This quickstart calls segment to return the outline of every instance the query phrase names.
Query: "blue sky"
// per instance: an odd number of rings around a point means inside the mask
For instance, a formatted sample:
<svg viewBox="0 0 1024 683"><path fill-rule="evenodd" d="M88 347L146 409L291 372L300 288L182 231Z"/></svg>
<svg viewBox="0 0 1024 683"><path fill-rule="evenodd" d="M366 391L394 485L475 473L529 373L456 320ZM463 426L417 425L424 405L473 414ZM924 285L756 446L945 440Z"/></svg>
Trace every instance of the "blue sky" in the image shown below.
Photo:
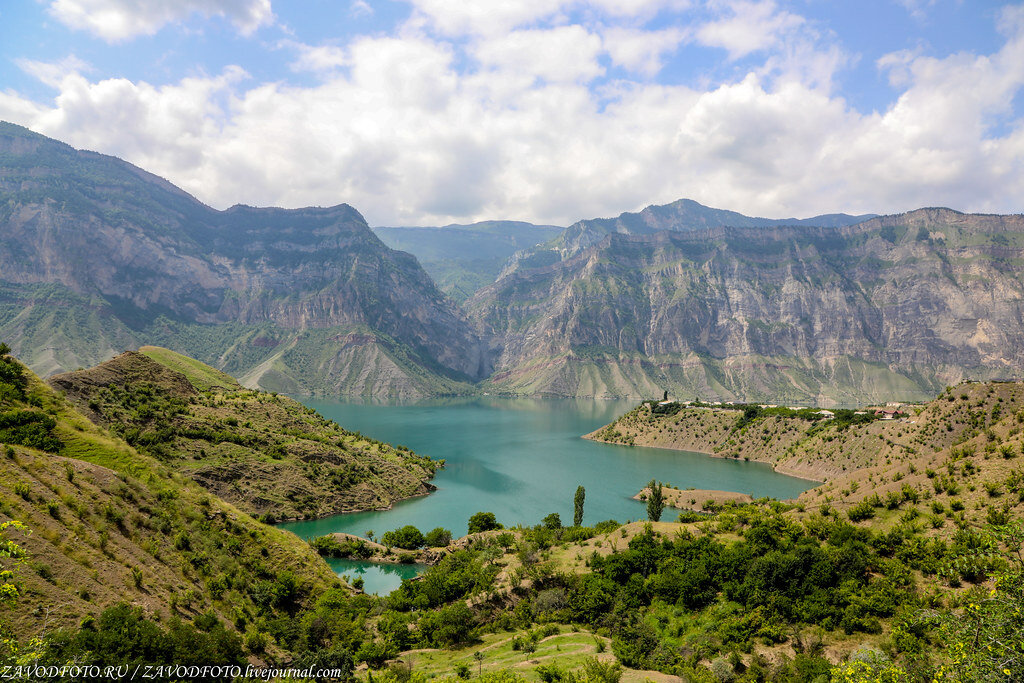
<svg viewBox="0 0 1024 683"><path fill-rule="evenodd" d="M463 0L301 0L31 0L0 6L0 117L80 147L117 155L167 178L218 209L237 203L290 206L352 204L374 225L421 225L499 218L563 224L689 197L710 205L773 218L827 212L892 212L939 204L970 211L1024 211L1024 7L1020 3L944 0L862 0L856 3L815 0L506 0L500 3L468 3Z"/></svg>

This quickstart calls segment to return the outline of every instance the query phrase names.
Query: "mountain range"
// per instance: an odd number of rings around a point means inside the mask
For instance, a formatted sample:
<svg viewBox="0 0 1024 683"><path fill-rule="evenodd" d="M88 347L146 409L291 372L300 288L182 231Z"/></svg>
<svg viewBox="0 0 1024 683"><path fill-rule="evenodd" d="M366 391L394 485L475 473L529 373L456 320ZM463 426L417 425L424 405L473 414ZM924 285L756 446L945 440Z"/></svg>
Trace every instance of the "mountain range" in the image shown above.
<svg viewBox="0 0 1024 683"><path fill-rule="evenodd" d="M163 343L239 376L246 383L284 392L402 396L461 391L490 372L484 342L452 302L441 293L411 255L387 248L371 231L362 216L349 205L293 210L239 206L217 212L165 181L115 158L78 150L6 123L0 130L0 334L35 371L45 374L91 365L142 343Z"/></svg>
<svg viewBox="0 0 1024 683"><path fill-rule="evenodd" d="M604 397L650 395L828 403L923 398L962 378L1003 378L1024 375L1023 217L966 214L936 207L891 216L829 214L808 219L757 219L683 200L612 218L581 220L565 229L508 221L438 228L371 228L352 206L287 210L238 206L215 211L164 180L115 158L79 150L11 124L0 124L0 336L37 372L46 375L93 365L145 343L175 349L232 374L248 386L296 394L404 398L475 392Z"/></svg>
<svg viewBox="0 0 1024 683"><path fill-rule="evenodd" d="M900 215L874 218L854 226L832 228L790 226L773 228L721 227L687 232L667 231L640 235L608 234L597 244L547 266L515 269L465 303L468 312L504 341L489 381L494 390L559 395L660 394L663 388L680 396L831 402L875 401L893 397L922 398L964 378L1018 377L1024 364L1023 290L1021 276L1024 217L969 215L946 209L924 209Z"/></svg>

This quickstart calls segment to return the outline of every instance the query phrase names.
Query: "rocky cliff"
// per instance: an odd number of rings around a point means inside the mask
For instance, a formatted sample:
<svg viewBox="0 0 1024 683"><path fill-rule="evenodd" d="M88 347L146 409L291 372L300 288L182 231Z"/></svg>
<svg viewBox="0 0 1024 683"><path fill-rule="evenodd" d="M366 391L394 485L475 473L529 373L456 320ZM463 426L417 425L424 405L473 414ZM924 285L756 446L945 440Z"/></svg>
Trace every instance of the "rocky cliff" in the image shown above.
<svg viewBox="0 0 1024 683"><path fill-rule="evenodd" d="M310 392L411 395L457 390L460 384L485 376L490 368L481 342L455 306L441 294L413 256L389 249L372 233L359 213L349 205L291 210L237 206L222 212L209 208L167 182L115 158L80 151L10 124L0 125L0 334L36 369L48 373L97 362L128 346L151 341L168 345L241 375ZM353 368L353 334L366 349ZM288 363L286 355L316 356L316 362ZM374 358L382 373L365 372L367 356Z"/></svg>
<svg viewBox="0 0 1024 683"><path fill-rule="evenodd" d="M967 215L946 209L926 209L845 227L714 228L684 232L662 231L647 235L608 234L597 244L559 262L513 271L466 303L469 311L501 337L502 347L491 382L498 391L599 396L660 395L662 388L682 396L813 401L817 403L870 401L895 397L923 398L960 379L1018 376L1024 373L1023 281L1024 217Z"/></svg>
<svg viewBox="0 0 1024 683"><path fill-rule="evenodd" d="M161 179L112 157L83 152L9 124L0 124L0 334L33 369L46 375L96 363L144 343L171 348L239 377L247 386L288 393L406 398L474 391L481 382L487 391L565 396L655 396L667 389L680 396L831 404L924 398L963 378L1017 377L1024 374L1024 316L1021 311L1024 217L965 215L945 208L878 217L831 214L802 220L753 218L684 200L611 219L580 221L546 244L516 253L498 278L458 307L440 292L413 256L387 248L353 207L213 210ZM456 270L479 286L486 278L469 261L515 245L494 240L504 223L435 230L443 242L416 243L438 258L451 250L459 259Z"/></svg>
<svg viewBox="0 0 1024 683"><path fill-rule="evenodd" d="M614 218L597 218L577 221L547 243L517 253L501 273L508 274L521 265L530 267L571 257L596 244L609 234L647 235L663 231L685 232L720 227L772 228L786 226L837 227L857 224L876 216L872 214L855 216L841 213L821 215L804 219L789 218L773 219L747 216L734 211L712 208L688 199L681 199L666 205L651 205L638 212L625 212Z"/></svg>

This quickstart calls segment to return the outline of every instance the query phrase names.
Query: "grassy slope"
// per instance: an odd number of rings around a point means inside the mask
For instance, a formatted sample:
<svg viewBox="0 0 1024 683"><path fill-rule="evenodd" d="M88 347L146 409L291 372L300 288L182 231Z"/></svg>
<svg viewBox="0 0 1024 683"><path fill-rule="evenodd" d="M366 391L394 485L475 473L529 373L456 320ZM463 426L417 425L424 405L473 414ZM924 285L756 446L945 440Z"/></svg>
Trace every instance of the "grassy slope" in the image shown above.
<svg viewBox="0 0 1024 683"><path fill-rule="evenodd" d="M798 500L809 508L830 504L844 510L877 493L884 502L890 494L903 497L904 488L909 486L921 501L939 502L951 518L950 502L954 499L964 504L967 517L983 521L990 507L1008 506L1016 515L1024 515L1024 482L1019 481L1024 475L1024 383L999 382L995 383L967 383L948 389L928 405L912 407L907 418L845 427L776 416L761 417L742 427L737 427L742 411L726 409L685 408L675 415L652 415L644 406L633 410L587 437L607 442L689 450L770 463L781 471L824 480L824 485L806 492Z"/></svg>
<svg viewBox="0 0 1024 683"><path fill-rule="evenodd" d="M197 361L163 349L145 347L144 354L126 353L93 369L55 376L49 380L90 416L227 501L252 514L265 514L277 519L316 517L342 512L389 507L396 500L429 492L435 464L401 447L397 448L345 430L291 399L269 393L246 390L226 375Z"/></svg>
<svg viewBox="0 0 1024 683"><path fill-rule="evenodd" d="M92 423L64 399L32 375L28 391L42 411L57 419L55 433L64 444L58 455L16 445L0 458L0 522L15 518L27 526L29 533L11 532L10 537L28 551L28 560L15 568L24 592L10 612L16 634L26 635L78 624L84 615L99 613L105 607L127 599L163 619L175 613L187 618L211 610L243 631L250 626L259 612L255 589L262 584L273 585L288 571L297 579L299 602L305 602L338 582L329 568L306 544L285 532L268 527L208 493L167 466L135 450L109 431Z"/></svg>
<svg viewBox="0 0 1024 683"><path fill-rule="evenodd" d="M423 649L402 653L401 660L429 678L449 675L460 665L468 667L472 676L483 673L511 670L531 683L543 680L536 670L538 666L553 664L563 671L580 670L586 660L592 657L604 662L613 662L616 658L610 651L608 638L574 628L570 630L563 626L560 633L540 638L531 653L513 647L514 640L528 640L530 631L507 633L485 634L479 643L457 650ZM620 683L639 683L672 679L658 672L624 669ZM478 652L484 657L479 661L474 658Z"/></svg>
<svg viewBox="0 0 1024 683"><path fill-rule="evenodd" d="M198 391L208 391L217 389L226 390L237 390L243 388L234 378L199 361L167 349L153 346L142 346L139 352L167 368L183 374Z"/></svg>

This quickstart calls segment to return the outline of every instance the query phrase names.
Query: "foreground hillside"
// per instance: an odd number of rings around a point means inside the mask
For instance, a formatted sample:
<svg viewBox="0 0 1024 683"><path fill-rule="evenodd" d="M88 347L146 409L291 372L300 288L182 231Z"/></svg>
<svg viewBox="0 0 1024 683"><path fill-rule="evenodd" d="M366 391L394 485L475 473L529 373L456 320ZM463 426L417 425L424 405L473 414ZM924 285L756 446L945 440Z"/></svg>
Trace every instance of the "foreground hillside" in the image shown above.
<svg viewBox="0 0 1024 683"><path fill-rule="evenodd" d="M339 585L335 576L308 546L291 535L266 526L187 480L170 465L147 456L84 417L70 403L5 354L0 356L0 523L19 521L24 530L9 525L2 535L26 552L21 562L0 556L4 570L12 571L18 599L4 607L0 626L11 629L19 640L83 623L85 617L96 617L106 608L127 600L153 618L165 621L174 616L190 621L205 613L233 633L255 632L258 623L313 604L321 593Z"/></svg>
<svg viewBox="0 0 1024 683"><path fill-rule="evenodd" d="M0 122L0 334L30 366L43 375L95 364L143 342L170 346L242 377L247 385L290 392L404 397L460 391L489 370L482 342L453 304L443 296L412 256L389 249L373 234L358 211L346 205L292 210L238 206L217 212L167 182L118 159L75 149L14 125Z"/></svg>
<svg viewBox="0 0 1024 683"><path fill-rule="evenodd" d="M803 403L863 403L881 400L921 400L964 378L1013 378L1024 374L1024 327L1021 322L1024 216L967 215L944 209L927 209L843 227L715 228L684 232L664 231L648 235L611 234L571 257L545 265L515 270L467 301L466 308L503 341L489 384L493 391L603 397L672 394L753 401L778 400Z"/></svg>
<svg viewBox="0 0 1024 683"><path fill-rule="evenodd" d="M164 349L145 347L139 352L127 352L92 369L57 375L47 380L94 422L108 427L135 447L156 458L247 513L278 520L317 517L344 512L388 508L395 500L428 493L436 464L428 458L349 432L291 399L274 394L244 389L235 380L209 367Z"/></svg>

